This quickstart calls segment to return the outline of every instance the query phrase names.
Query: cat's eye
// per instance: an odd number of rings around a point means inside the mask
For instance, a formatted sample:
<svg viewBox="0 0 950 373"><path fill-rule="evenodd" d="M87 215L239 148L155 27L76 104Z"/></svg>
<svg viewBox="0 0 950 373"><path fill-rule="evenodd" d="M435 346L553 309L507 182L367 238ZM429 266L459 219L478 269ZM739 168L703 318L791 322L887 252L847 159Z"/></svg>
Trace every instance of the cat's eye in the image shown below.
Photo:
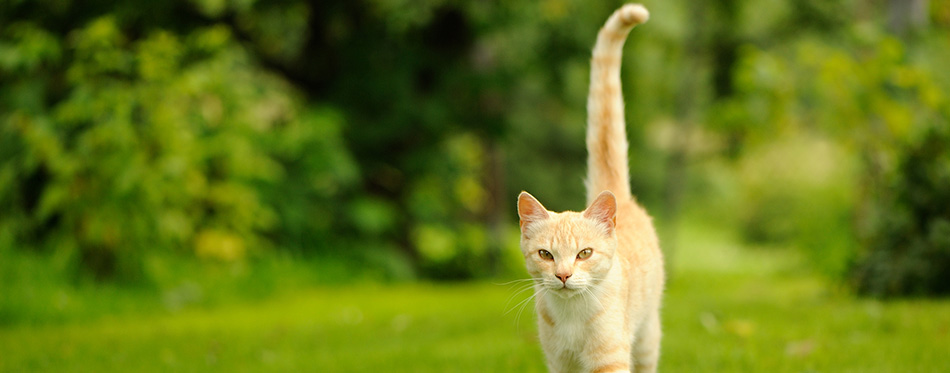
<svg viewBox="0 0 950 373"><path fill-rule="evenodd" d="M538 251L539 256L543 259L548 260L553 260L553 256L551 252L542 249Z"/></svg>
<svg viewBox="0 0 950 373"><path fill-rule="evenodd" d="M579 252L577 256L578 259L585 259L589 258L592 254L593 251L592 248L585 248L585 249Z"/></svg>

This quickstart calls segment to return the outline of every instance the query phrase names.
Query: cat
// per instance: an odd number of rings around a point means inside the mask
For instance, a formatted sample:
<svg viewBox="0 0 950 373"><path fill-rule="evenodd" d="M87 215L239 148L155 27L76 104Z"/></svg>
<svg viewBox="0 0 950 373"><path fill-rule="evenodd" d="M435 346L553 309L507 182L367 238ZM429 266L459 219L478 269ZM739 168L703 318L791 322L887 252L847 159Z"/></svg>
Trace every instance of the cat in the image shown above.
<svg viewBox="0 0 950 373"><path fill-rule="evenodd" d="M540 340L550 372L651 372L656 370L659 358L661 333L659 311L665 280L663 258L650 216L636 202L630 189L623 102L620 79L621 55L626 36L633 27L646 21L650 15L642 5L628 4L613 12L599 32L592 56L588 108L587 146L588 150L587 200L590 205L582 212L550 212L528 192L520 193L517 204L521 230L521 249L534 284Z"/></svg>

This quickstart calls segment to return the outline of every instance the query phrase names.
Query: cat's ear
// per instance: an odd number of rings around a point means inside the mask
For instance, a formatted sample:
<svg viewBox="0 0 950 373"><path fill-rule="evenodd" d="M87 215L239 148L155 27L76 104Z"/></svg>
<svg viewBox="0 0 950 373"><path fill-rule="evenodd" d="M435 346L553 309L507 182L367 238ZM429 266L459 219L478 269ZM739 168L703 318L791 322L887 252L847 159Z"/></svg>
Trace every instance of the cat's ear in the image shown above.
<svg viewBox="0 0 950 373"><path fill-rule="evenodd" d="M613 193L609 191L604 191L599 195L583 213L584 217L603 224L607 227L607 233L612 234L616 226L616 216L617 208L616 199Z"/></svg>
<svg viewBox="0 0 950 373"><path fill-rule="evenodd" d="M520 225L523 233L527 224L543 220L549 218L549 213L541 203L534 197L528 193L523 191L519 196L517 206L520 219Z"/></svg>

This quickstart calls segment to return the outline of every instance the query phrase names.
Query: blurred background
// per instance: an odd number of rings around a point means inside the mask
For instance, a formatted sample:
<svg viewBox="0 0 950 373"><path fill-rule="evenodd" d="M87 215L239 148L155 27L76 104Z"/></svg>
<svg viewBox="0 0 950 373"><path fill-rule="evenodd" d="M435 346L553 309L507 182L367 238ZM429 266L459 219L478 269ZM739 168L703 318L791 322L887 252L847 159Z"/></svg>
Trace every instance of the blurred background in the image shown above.
<svg viewBox="0 0 950 373"><path fill-rule="evenodd" d="M142 318L198 310L232 309L324 288L353 290L320 296L364 296L371 309L382 288L434 300L476 285L526 277L518 245L516 193L527 189L554 211L584 209L585 115L590 51L598 28L621 1L283 0L76 1L72 0L0 0L0 332L34 334L33 328L52 328L34 352L69 343L54 328L112 317ZM767 271L772 278L807 278L809 293L870 308L919 302L947 311L950 304L926 298L950 293L950 0L725 0L704 2L644 0L652 20L634 30L627 41L622 71L634 192L655 218L670 270L670 302L692 297L689 288L723 267L738 273L735 284L749 283L751 274ZM698 308L685 317L707 333L723 329L743 339L766 327L752 315L730 321L723 314ZM817 342L785 340L780 356L810 355ZM335 322L347 327L373 316L344 307ZM42 368L27 350L7 368ZM533 347L530 309L521 319L520 335ZM946 341L950 323L945 315L934 326ZM498 370L540 368L504 360ZM510 289L489 286L486 291L516 297ZM412 319L391 319L395 329ZM526 360L541 359L535 346Z"/></svg>

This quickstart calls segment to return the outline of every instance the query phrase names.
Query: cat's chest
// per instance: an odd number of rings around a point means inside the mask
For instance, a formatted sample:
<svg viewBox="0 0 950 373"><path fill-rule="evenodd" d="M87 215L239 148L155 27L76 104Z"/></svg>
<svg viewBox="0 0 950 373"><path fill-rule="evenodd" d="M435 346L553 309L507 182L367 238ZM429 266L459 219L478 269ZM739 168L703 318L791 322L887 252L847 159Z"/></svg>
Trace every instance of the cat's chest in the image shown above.
<svg viewBox="0 0 950 373"><path fill-rule="evenodd" d="M581 349L589 339L592 332L592 326L590 320L592 311L585 307L581 308L572 308L566 307L558 308L555 306L548 310L550 313L551 323L549 331L562 349L573 350Z"/></svg>
<svg viewBox="0 0 950 373"><path fill-rule="evenodd" d="M590 327L589 323L581 320L573 319L561 319L553 328L554 334L565 343L568 347L575 347L581 344L582 341L586 340L588 335L590 332Z"/></svg>

